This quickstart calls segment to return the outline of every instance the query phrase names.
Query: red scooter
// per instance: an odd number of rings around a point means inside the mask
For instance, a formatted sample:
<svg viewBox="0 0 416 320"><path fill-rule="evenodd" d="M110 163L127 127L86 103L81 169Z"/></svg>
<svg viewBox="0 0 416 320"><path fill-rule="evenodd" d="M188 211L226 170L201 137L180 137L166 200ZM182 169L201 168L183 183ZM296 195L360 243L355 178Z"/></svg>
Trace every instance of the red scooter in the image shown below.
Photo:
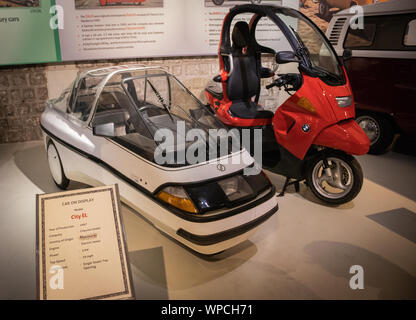
<svg viewBox="0 0 416 320"><path fill-rule="evenodd" d="M368 152L370 143L368 137L355 121L355 111L352 93L346 72L329 41L314 23L298 11L289 8L265 5L243 5L232 8L224 19L219 50L220 74L213 79L222 86L207 87L205 93L211 108L219 120L231 127L242 129L261 129L263 151L262 158L263 166L270 171L286 176L286 182L282 194L291 183L299 190L299 182L306 180L306 183L317 197L328 204L341 204L353 200L362 188L363 174L360 165L352 155L362 155ZM279 88L279 98L283 96L284 103L277 103L274 111L265 110L258 104L260 93L261 79L275 77L266 89ZM265 25L269 31L272 23L281 36L276 49L267 45L260 33L256 33L257 27L264 30ZM280 72L275 76L274 71L262 66L262 54L273 54L279 71L285 69L291 72ZM249 24L238 17L252 15ZM233 26L232 41L230 36L231 26L235 19L239 21ZM280 45L285 50L279 50ZM257 141L251 141L251 146Z"/></svg>

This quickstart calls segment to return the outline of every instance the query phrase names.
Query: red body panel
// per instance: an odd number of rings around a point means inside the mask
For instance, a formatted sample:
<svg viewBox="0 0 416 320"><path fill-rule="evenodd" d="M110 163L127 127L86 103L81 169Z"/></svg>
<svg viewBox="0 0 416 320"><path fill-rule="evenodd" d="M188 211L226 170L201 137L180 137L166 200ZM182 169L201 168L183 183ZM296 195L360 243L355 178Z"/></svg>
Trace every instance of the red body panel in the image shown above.
<svg viewBox="0 0 416 320"><path fill-rule="evenodd" d="M300 159L303 159L312 144L317 144L341 150L353 154L362 154L363 150L369 147L369 140L360 127L358 131L362 131L362 135L354 134L355 137L360 136L356 149L353 148L348 140L348 134L346 131L343 137L337 136L338 141L335 144L332 138L326 141L327 134L321 135L323 131L341 121L355 118L354 102L348 107L343 108L339 107L335 98L352 95L348 79L345 85L339 86L329 86L319 79L303 75L303 86L277 110L273 119L273 123L277 140L281 145ZM311 103L317 111L313 113L302 108L298 104L298 100L305 96ZM307 124L311 129L307 132L303 132L302 127ZM352 130L357 128L351 126Z"/></svg>
<svg viewBox="0 0 416 320"><path fill-rule="evenodd" d="M241 119L230 115L228 111L232 103L228 98L225 91L223 100L218 100L205 90L205 95L220 121L229 126L242 127L269 125L272 121L277 142L299 159L303 159L312 145L318 145L340 150L350 154L361 155L369 151L370 142L367 136L354 120L355 116L354 100L350 106L343 108L339 107L335 97L352 96L348 77L345 85L337 86L329 86L318 78L314 78L303 74L303 86L282 105L278 109L272 119ZM306 98L313 106L315 112L308 111L297 104L302 98ZM305 124L310 128L306 133L302 128ZM223 81L223 89L226 88Z"/></svg>
<svg viewBox="0 0 416 320"><path fill-rule="evenodd" d="M334 149L342 150L347 153L357 155L362 155L366 154L369 150L370 142L364 131L361 128L354 119L335 124L325 129L318 135L314 141L314 144L322 146L330 147Z"/></svg>

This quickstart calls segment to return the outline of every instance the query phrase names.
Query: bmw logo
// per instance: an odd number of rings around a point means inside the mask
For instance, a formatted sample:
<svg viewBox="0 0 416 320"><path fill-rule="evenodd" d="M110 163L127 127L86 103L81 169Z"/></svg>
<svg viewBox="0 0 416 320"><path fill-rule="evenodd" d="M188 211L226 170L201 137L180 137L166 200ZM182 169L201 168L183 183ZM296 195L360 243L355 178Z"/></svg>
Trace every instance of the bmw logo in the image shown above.
<svg viewBox="0 0 416 320"><path fill-rule="evenodd" d="M217 167L218 170L222 172L224 172L226 169L224 165L220 164L218 164Z"/></svg>
<svg viewBox="0 0 416 320"><path fill-rule="evenodd" d="M308 124L304 124L302 127L302 130L306 133L310 131L310 126Z"/></svg>

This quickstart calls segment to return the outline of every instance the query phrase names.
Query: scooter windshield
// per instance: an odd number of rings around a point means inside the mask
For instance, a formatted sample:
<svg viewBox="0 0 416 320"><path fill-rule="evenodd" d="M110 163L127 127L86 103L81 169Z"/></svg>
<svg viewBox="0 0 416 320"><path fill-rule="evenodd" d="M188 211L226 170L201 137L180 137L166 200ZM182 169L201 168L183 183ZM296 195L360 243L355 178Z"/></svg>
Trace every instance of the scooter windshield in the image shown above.
<svg viewBox="0 0 416 320"><path fill-rule="evenodd" d="M301 55L308 61L313 72L314 72L325 81L340 84L345 82L344 75L337 57L329 42L314 24L304 17L298 12L294 10L287 10L276 8L275 13L289 28L289 31L298 43L300 48L297 53Z"/></svg>

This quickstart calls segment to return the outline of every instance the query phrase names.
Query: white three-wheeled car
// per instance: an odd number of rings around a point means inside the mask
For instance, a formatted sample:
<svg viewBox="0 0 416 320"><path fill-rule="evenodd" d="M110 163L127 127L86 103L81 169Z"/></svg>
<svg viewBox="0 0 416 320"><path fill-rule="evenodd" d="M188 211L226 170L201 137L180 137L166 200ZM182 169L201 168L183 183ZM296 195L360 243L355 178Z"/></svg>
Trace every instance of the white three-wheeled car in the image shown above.
<svg viewBox="0 0 416 320"><path fill-rule="evenodd" d="M240 147L212 157L207 156L218 145L209 145L203 161L192 163L180 156L181 150L186 156L193 144L187 141L183 143L180 136L196 130L200 132L223 128L207 108L172 75L159 68L140 66L114 66L80 73L71 87L64 91L59 98L49 101L41 118L41 122L51 174L56 184L65 189L71 180L82 182L93 186L118 184L122 201L135 209L156 227L193 250L205 254L214 254L229 248L247 239L258 227L278 210L274 187L261 169L257 174L245 175L245 169L254 165L254 160L244 148ZM160 153L161 145L166 145L168 141L156 138L161 129L173 131L175 147L167 147ZM156 159L158 155L169 159L169 153L175 161L161 163ZM215 142L221 143L221 138Z"/></svg>

